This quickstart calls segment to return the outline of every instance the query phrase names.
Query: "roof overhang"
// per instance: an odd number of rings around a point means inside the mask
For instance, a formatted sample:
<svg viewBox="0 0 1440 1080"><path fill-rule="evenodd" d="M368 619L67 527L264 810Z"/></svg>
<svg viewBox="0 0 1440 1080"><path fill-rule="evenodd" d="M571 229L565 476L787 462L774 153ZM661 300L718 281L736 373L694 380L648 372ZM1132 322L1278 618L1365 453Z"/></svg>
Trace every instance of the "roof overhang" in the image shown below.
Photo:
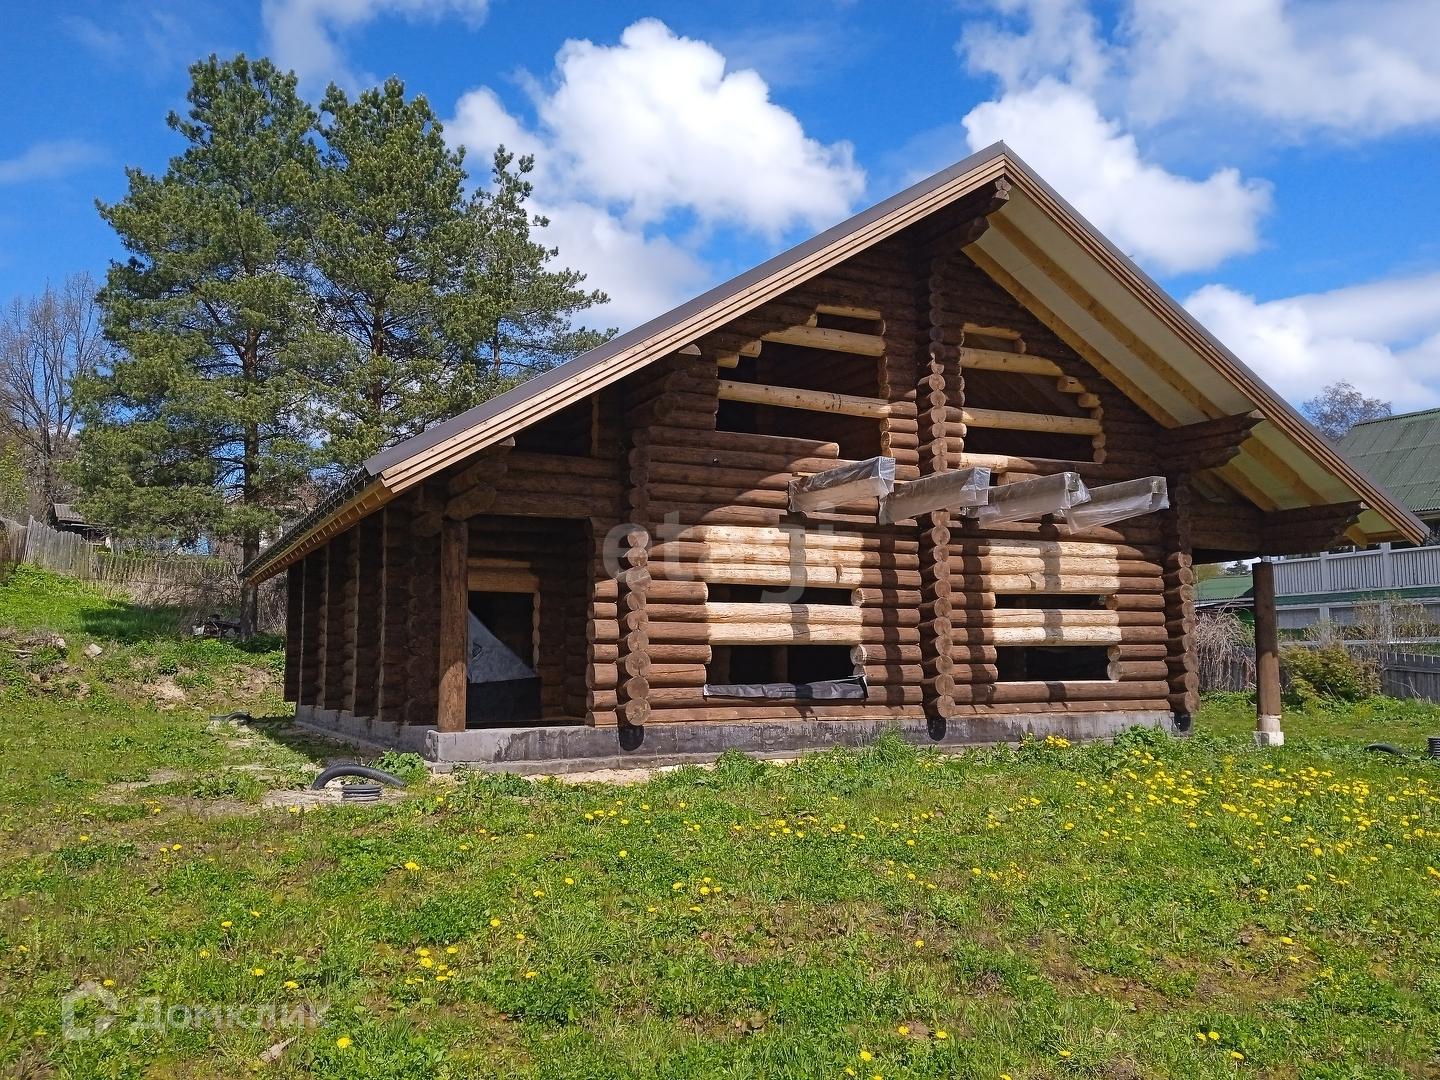
<svg viewBox="0 0 1440 1080"><path fill-rule="evenodd" d="M1238 457L1220 472L1226 484L1263 511L1363 500L1368 507L1359 524L1367 539L1402 538L1421 543L1429 531L1419 520L1345 458L1001 143L997 143L665 314L460 415L370 458L355 477L242 571L253 581L262 581L423 481L689 343L1001 178L1011 183L1010 203L989 217L992 227L965 249L992 277L1163 426L1174 427L1259 408L1266 416Z"/></svg>

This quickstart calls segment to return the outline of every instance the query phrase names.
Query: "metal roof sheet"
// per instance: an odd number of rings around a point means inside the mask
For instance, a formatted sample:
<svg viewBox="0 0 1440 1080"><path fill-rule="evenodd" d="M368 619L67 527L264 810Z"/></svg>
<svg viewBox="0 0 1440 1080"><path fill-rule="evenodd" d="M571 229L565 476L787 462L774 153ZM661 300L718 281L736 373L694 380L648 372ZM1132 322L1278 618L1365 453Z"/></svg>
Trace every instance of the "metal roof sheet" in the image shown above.
<svg viewBox="0 0 1440 1080"><path fill-rule="evenodd" d="M1360 422L1340 441L1340 449L1350 458L1360 464L1371 477L1401 499L1408 508L1415 513L1440 512L1440 408Z"/></svg>

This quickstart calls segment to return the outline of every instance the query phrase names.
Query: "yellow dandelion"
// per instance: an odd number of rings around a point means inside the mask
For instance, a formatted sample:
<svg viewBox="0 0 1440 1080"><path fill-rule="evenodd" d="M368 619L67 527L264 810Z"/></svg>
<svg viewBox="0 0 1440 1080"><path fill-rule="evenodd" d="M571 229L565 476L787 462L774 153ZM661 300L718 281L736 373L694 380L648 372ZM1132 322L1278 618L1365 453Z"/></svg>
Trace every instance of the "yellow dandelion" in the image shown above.
<svg viewBox="0 0 1440 1080"><path fill-rule="evenodd" d="M872 1053L867 1050L861 1050L859 1056L862 1061L869 1061L873 1059Z"/></svg>
<svg viewBox="0 0 1440 1080"><path fill-rule="evenodd" d="M1068 1058L1071 1056L1071 1052L1067 1050L1062 1050L1058 1052L1061 1058Z"/></svg>
<svg viewBox="0 0 1440 1080"><path fill-rule="evenodd" d="M299 984L292 980L287 980L284 984L284 988L293 990L299 988Z"/></svg>
<svg viewBox="0 0 1440 1080"><path fill-rule="evenodd" d="M344 1049L350 1047L352 1044L352 1040L347 1036L343 1036L336 1040L335 1045L339 1048Z"/></svg>
<svg viewBox="0 0 1440 1080"><path fill-rule="evenodd" d="M538 973L534 971L527 971L524 977L527 979L531 979L537 976Z"/></svg>
<svg viewBox="0 0 1440 1080"><path fill-rule="evenodd" d="M925 945L923 939L916 939L913 945L917 948L921 948Z"/></svg>
<svg viewBox="0 0 1440 1080"><path fill-rule="evenodd" d="M517 933L514 938L518 941L522 941L526 940L524 933Z"/></svg>
<svg viewBox="0 0 1440 1080"><path fill-rule="evenodd" d="M570 877L565 877L564 881L566 885L574 885L574 879Z"/></svg>
<svg viewBox="0 0 1440 1080"><path fill-rule="evenodd" d="M429 968L433 966L434 962L429 956L425 957L422 957L419 962L421 967Z"/></svg>
<svg viewBox="0 0 1440 1080"><path fill-rule="evenodd" d="M411 871L417 871L420 869L419 865L412 861L407 861L404 865L404 869Z"/></svg>
<svg viewBox="0 0 1440 1080"><path fill-rule="evenodd" d="M1244 1060L1245 1056L1244 1054L1238 1051L1232 1050L1230 1053L1231 1058L1237 1060Z"/></svg>
<svg viewBox="0 0 1440 1080"><path fill-rule="evenodd" d="M228 929L232 926L232 922L227 920L222 922L220 927Z"/></svg>
<svg viewBox="0 0 1440 1080"><path fill-rule="evenodd" d="M940 1030L935 1033L935 1038L941 1040L947 1039L948 1037L947 1033L943 1030Z"/></svg>
<svg viewBox="0 0 1440 1080"><path fill-rule="evenodd" d="M532 895L537 898L542 898L545 894L543 890L537 890L534 890Z"/></svg>
<svg viewBox="0 0 1440 1080"><path fill-rule="evenodd" d="M265 969L257 967L253 969L252 974L257 977L263 976L265 973Z"/></svg>
<svg viewBox="0 0 1440 1080"><path fill-rule="evenodd" d="M492 918L490 921L490 925L493 927L499 927L501 924L501 920L497 918Z"/></svg>
<svg viewBox="0 0 1440 1080"><path fill-rule="evenodd" d="M1220 1037L1218 1033L1214 1031L1210 1031L1208 1034L1208 1038L1213 1041L1218 1041Z"/></svg>
<svg viewBox="0 0 1440 1080"><path fill-rule="evenodd" d="M112 979L104 979L102 985L107 987L115 985L114 980Z"/></svg>
<svg viewBox="0 0 1440 1080"><path fill-rule="evenodd" d="M452 955L458 953L458 948L454 946L450 946L446 948L446 953Z"/></svg>
<svg viewBox="0 0 1440 1080"><path fill-rule="evenodd" d="M203 959L205 958L209 958L210 954L208 950L200 950L199 957Z"/></svg>
<svg viewBox="0 0 1440 1080"><path fill-rule="evenodd" d="M626 850L622 849L619 853L619 857L623 858L627 857L628 853Z"/></svg>
<svg viewBox="0 0 1440 1080"><path fill-rule="evenodd" d="M910 1032L910 1028L906 1025L900 1025L897 1030L899 1034L904 1035L908 1035Z"/></svg>

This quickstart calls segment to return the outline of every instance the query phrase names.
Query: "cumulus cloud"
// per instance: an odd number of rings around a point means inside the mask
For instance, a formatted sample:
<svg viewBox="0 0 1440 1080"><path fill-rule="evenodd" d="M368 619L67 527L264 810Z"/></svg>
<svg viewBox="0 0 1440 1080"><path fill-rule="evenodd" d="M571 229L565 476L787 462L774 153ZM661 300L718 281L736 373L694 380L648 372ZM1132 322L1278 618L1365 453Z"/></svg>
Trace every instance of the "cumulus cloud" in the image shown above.
<svg viewBox="0 0 1440 1080"><path fill-rule="evenodd" d="M1315 395L1322 386L1344 379L1366 394L1393 402L1398 412L1440 405L1440 272L1344 288L1328 292L1263 302L1217 283L1197 290L1185 302L1185 307L1225 344L1284 396L1296 404Z"/></svg>
<svg viewBox="0 0 1440 1080"><path fill-rule="evenodd" d="M397 14L410 19L431 18L455 15L477 25L487 14L488 0L262 0L262 18L270 43L272 59L282 68L295 71L304 85L314 87L331 79L351 89L376 81L373 77L354 74L349 70L337 39L340 35L384 14Z"/></svg>
<svg viewBox="0 0 1440 1080"><path fill-rule="evenodd" d="M13 184L57 177L94 161L98 156L95 148L86 143L76 140L60 140L34 144L22 154L17 157L0 161L0 184Z"/></svg>
<svg viewBox="0 0 1440 1080"><path fill-rule="evenodd" d="M1122 131L1120 124L1102 117L1094 101L1081 90L1046 77L1033 88L1008 92L1001 99L977 106L962 120L973 151L1003 139L1113 242L1143 263L1165 273L1210 268L1230 256L1256 249L1258 221L1271 205L1268 184L1243 180L1235 168L1220 169L1203 182L1185 178L1143 160L1133 136Z"/></svg>
<svg viewBox="0 0 1440 1080"><path fill-rule="evenodd" d="M488 86L462 96L446 134L476 157L487 157L496 144L536 156L536 206L552 219L549 241L560 245L564 262L590 272L591 282L615 298L605 317L630 326L681 300L710 277L698 250L718 226L777 241L792 227L820 228L844 216L864 189L864 175L847 143L824 145L808 137L794 115L769 100L769 87L755 71L726 71L725 57L708 43L678 36L658 20L644 19L627 28L616 46L569 40L558 53L552 79L526 83L538 122L531 128L515 117ZM661 233L680 229L687 234L679 243Z"/></svg>
<svg viewBox="0 0 1440 1080"><path fill-rule="evenodd" d="M1231 102L1270 120L1369 136L1440 119L1440 23L1433 0L1332 0L1326 3L1287 3L1283 0L1133 0L1129 19L1132 111L1141 118L1158 119L1197 107L1209 98Z"/></svg>
<svg viewBox="0 0 1440 1080"><path fill-rule="evenodd" d="M1440 119L1440 26L1433 0L1331 0L1299 4L1282 0L1126 0L1110 34L1104 34L1088 0L990 0L997 19L976 22L967 28L960 46L972 70L994 73L1008 90L1029 86L1046 76L1060 78L1125 111L1135 123L1153 124L1183 116L1203 117L1222 105L1294 129L1328 129L1345 135L1367 137Z"/></svg>

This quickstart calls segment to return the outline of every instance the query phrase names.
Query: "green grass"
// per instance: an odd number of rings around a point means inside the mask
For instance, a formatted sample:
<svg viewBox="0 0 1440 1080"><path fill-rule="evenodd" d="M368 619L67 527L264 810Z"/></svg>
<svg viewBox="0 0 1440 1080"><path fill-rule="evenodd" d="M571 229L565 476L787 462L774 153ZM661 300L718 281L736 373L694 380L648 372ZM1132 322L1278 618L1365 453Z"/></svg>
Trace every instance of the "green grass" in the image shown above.
<svg viewBox="0 0 1440 1080"><path fill-rule="evenodd" d="M0 1074L13 1076L454 1078L945 1077L1291 1077L1321 1080L1434 1075L1440 1047L1440 832L1434 763L1364 753L1362 743L1378 738L1416 748L1440 728L1440 709L1384 702L1286 715L1287 747L1259 753L1249 739L1254 710L1236 695L1208 701L1189 741L1133 732L1114 746L1037 745L943 757L887 738L866 751L817 754L783 767L728 754L714 770L680 769L637 786L567 785L477 774L419 783L401 803L303 810L258 809L241 776L292 787L324 749L289 740L282 725L243 740L206 718L268 658L239 652L182 654L179 642L141 636L114 650L133 666L113 682L69 659L92 689L79 700L0 652L6 688L0 714L0 1017ZM122 1020L86 1041L61 1038L61 996L88 981L112 981ZM179 667L212 680L172 708L153 706L133 665L169 651ZM173 1027L131 1030L146 998L172 1008ZM290 1018L324 1007L322 1027L256 1027L256 1014ZM263 1049L294 1035L276 1062L258 1063ZM0 589L0 625L11 620L8 589ZM254 700L278 713L271 683Z"/></svg>

